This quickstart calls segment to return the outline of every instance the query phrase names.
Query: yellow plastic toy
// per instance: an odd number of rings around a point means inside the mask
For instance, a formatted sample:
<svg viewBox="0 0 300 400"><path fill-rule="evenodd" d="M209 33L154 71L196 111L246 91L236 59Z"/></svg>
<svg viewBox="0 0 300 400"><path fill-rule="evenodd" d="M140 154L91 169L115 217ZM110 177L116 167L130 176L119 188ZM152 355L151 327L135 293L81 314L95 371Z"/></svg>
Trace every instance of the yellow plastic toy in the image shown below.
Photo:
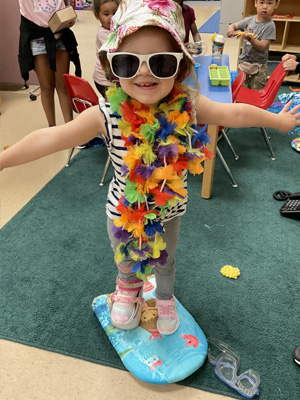
<svg viewBox="0 0 300 400"><path fill-rule="evenodd" d="M237 277L241 274L239 269L230 265L225 265L220 271L224 276L233 279L237 279Z"/></svg>
<svg viewBox="0 0 300 400"><path fill-rule="evenodd" d="M239 31L241 30L237 31L236 31L234 35L235 37L239 39L241 37L245 35L243 34L247 34L253 38L251 39L253 39L257 38L257 34L255 35L251 32L245 31L247 32Z"/></svg>

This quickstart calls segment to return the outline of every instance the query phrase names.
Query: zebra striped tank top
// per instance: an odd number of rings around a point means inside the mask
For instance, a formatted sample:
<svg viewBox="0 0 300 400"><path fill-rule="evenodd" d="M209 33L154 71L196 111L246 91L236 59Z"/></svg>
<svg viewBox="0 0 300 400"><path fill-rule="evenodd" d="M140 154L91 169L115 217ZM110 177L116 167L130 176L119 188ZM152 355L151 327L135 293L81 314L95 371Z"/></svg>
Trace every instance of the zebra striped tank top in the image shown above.
<svg viewBox="0 0 300 400"><path fill-rule="evenodd" d="M105 122L107 134L106 143L114 171L114 175L111 182L110 182L106 207L106 213L108 217L112 219L120 217L120 215L116 209L120 198L124 195L125 182L125 178L122 176L121 169L123 162L123 156L125 156L127 152L124 142L121 137L121 133L118 127L118 121L119 115L113 114L110 108L110 104L102 98L99 98L99 107L105 118ZM166 216L160 220L163 222L184 214L186 210L187 198L180 200L177 204L166 209ZM187 170L183 171L184 179L184 187L187 188ZM150 208L155 208L155 203L148 202Z"/></svg>

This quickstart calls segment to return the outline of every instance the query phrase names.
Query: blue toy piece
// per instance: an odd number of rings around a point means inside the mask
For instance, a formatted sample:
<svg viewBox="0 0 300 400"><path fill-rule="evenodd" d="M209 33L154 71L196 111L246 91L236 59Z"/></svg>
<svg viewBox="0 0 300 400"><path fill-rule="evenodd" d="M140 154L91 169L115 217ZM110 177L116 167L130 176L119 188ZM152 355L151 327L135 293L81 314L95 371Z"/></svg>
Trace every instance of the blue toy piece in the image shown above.
<svg viewBox="0 0 300 400"><path fill-rule="evenodd" d="M144 285L144 294L145 302L143 308L140 325L135 330L121 330L111 325L110 312L110 299L111 295L102 295L94 299L93 304L93 309L103 328L126 368L139 379L145 382L155 384L162 384L173 383L184 379L201 367L205 360L207 355L207 342L204 334L194 319L176 298L177 306L177 310L180 320L180 325L178 330L174 334L166 336L159 333L156 326L157 314L155 295L155 289L156 285L154 275L152 275Z"/></svg>

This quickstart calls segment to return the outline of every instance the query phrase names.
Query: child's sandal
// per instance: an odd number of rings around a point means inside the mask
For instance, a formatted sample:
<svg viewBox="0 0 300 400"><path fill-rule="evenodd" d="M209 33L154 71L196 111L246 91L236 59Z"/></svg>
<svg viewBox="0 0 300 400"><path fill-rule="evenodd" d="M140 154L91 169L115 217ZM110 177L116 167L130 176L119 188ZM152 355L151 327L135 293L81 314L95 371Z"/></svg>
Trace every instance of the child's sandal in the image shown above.
<svg viewBox="0 0 300 400"><path fill-rule="evenodd" d="M120 329L128 330L135 329L139 325L143 306L144 300L142 296L143 292L143 281L139 279L137 280L128 282L120 278L117 278L117 284L115 293L111 297L112 302L111 307L111 321L113 326Z"/></svg>

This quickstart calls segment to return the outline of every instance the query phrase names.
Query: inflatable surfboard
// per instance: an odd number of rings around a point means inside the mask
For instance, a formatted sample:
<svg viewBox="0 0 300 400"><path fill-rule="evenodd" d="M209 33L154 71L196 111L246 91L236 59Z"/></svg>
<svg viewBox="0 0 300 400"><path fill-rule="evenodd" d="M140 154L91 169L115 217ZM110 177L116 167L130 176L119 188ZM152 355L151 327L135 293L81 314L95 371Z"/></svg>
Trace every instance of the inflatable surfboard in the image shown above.
<svg viewBox="0 0 300 400"><path fill-rule="evenodd" d="M177 382L184 379L193 373L203 365L207 355L207 342L204 334L194 319L176 298L177 310L180 320L180 325L177 331L171 335L162 335L157 331L156 323L158 315L156 306L155 293L156 284L154 275L151 275L148 280L144 285L144 302L140 325L135 330L123 330L116 328L111 324L110 313L110 301L111 295L102 295L94 299L92 307L100 323L127 370L144 382L155 384L164 384Z"/></svg>

